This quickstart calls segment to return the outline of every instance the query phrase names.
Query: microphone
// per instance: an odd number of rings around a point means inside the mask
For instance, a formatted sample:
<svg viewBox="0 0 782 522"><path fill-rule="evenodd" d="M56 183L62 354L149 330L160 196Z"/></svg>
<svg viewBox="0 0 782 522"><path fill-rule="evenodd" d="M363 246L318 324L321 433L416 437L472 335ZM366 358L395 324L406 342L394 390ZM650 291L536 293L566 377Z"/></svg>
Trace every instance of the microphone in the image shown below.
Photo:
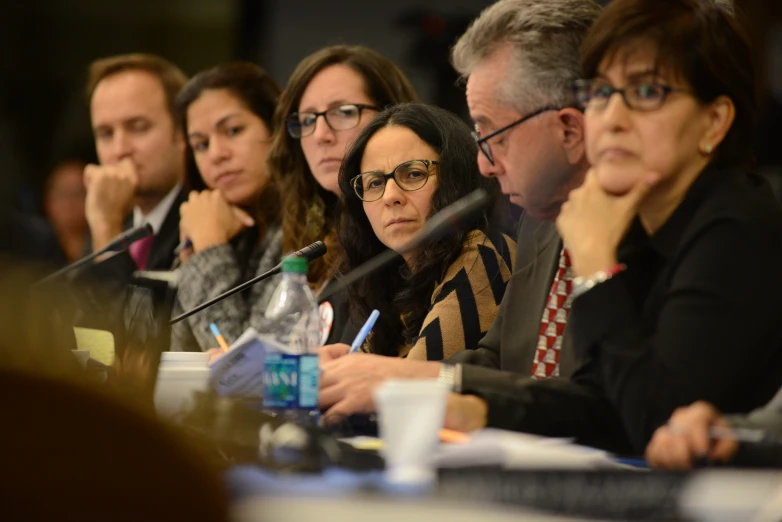
<svg viewBox="0 0 782 522"><path fill-rule="evenodd" d="M101 255L110 252L125 250L133 243L154 233L152 226L148 223L131 229L118 236L110 242L107 246L80 259L40 280L36 284L41 284L53 280L92 261Z"/></svg>
<svg viewBox="0 0 782 522"><path fill-rule="evenodd" d="M173 325L237 293L242 291L251 286L280 272L282 268L282 262L270 270L228 290L210 300L206 301L170 320L169 324ZM322 256L327 252L327 248L322 241L317 241L289 255L288 257L305 257L308 261L312 261Z"/></svg>
<svg viewBox="0 0 782 522"><path fill-rule="evenodd" d="M326 254L327 248L322 241L317 241L295 252L288 257L293 256L301 258L304 257L309 261L316 259ZM277 266L281 269L282 263Z"/></svg>
<svg viewBox="0 0 782 522"><path fill-rule="evenodd" d="M144 238L154 233L152 226L148 223L144 224L144 225L128 230L110 242L101 252L116 251L124 250L136 241Z"/></svg>
<svg viewBox="0 0 782 522"><path fill-rule="evenodd" d="M327 286L317 297L318 303L322 303L335 294L342 291L355 282L395 260L398 256L409 252L431 243L447 235L461 230L485 208L489 201L489 197L485 190L477 189L443 209L426 221L420 232L400 248L396 250L387 249L354 269L331 285Z"/></svg>
<svg viewBox="0 0 782 522"><path fill-rule="evenodd" d="M435 241L447 235L461 230L485 208L489 201L489 197L484 189L477 189L443 209L426 221L420 232L396 253L403 254Z"/></svg>

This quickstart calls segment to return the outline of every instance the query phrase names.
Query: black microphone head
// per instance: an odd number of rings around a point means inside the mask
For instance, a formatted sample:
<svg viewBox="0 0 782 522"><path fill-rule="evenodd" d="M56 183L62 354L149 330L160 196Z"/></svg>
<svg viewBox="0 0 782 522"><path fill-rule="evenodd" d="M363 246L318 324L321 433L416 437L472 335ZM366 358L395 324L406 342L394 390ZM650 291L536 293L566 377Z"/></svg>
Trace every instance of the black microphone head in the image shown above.
<svg viewBox="0 0 782 522"><path fill-rule="evenodd" d="M125 243L129 244L153 234L154 230L149 222L145 224L136 228L129 230L124 236Z"/></svg>
<svg viewBox="0 0 782 522"><path fill-rule="evenodd" d="M397 251L401 254L437 240L447 235L463 229L487 206L490 200L488 193L482 189L477 189L441 210L429 219L418 235Z"/></svg>
<svg viewBox="0 0 782 522"><path fill-rule="evenodd" d="M476 189L440 211L434 218L441 216L445 217L448 214L452 215L454 220L460 224L464 225L468 221L474 218L478 212L482 211L489 202L489 197L487 192L483 189Z"/></svg>
<svg viewBox="0 0 782 522"><path fill-rule="evenodd" d="M119 236L103 249L103 251L108 251L121 250L129 247L132 243L151 235L155 232L149 223L145 223L145 224L127 231Z"/></svg>
<svg viewBox="0 0 782 522"><path fill-rule="evenodd" d="M308 261L312 261L322 256L327 252L327 248L325 244L321 241L317 241L290 255L298 257L305 257Z"/></svg>

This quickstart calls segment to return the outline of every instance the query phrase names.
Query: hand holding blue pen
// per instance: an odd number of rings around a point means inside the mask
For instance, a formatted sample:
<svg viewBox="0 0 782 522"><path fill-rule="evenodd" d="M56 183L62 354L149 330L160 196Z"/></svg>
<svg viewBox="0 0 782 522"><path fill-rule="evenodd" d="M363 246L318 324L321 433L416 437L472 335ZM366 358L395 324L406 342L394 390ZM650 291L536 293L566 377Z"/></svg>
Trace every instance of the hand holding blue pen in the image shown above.
<svg viewBox="0 0 782 522"><path fill-rule="evenodd" d="M188 238L185 239L185 240L178 245L174 251L174 254L177 256L183 251L187 249L192 247L192 241Z"/></svg>
<svg viewBox="0 0 782 522"><path fill-rule="evenodd" d="M227 342L219 330L215 323L210 323L210 328L218 343L223 352L228 352L230 348Z"/></svg>
<svg viewBox="0 0 782 522"><path fill-rule="evenodd" d="M365 323L360 330L358 334L351 345L350 349L348 354L356 353L365 341L379 316L379 311L374 309Z"/></svg>

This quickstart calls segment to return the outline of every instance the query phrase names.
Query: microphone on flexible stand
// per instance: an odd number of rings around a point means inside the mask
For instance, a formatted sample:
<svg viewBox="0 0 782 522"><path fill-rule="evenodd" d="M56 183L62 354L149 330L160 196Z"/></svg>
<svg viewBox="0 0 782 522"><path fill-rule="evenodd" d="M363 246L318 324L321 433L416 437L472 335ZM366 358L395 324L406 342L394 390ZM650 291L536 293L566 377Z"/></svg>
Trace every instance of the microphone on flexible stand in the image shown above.
<svg viewBox="0 0 782 522"><path fill-rule="evenodd" d="M477 189L466 196L449 205L427 220L419 233L399 249L395 250L387 249L354 269L339 279L335 283L324 288L317 298L318 303L322 303L335 294L344 290L350 285L398 258L399 256L431 243L449 234L461 230L485 208L489 201L489 197L485 190Z"/></svg>
<svg viewBox="0 0 782 522"><path fill-rule="evenodd" d="M170 320L171 325L175 324L237 293L242 291L251 286L280 272L282 268L282 262L270 270L228 290L225 292L207 301L206 301ZM304 257L310 262L326 254L327 248L322 241L317 241L293 253L289 257Z"/></svg>
<svg viewBox="0 0 782 522"><path fill-rule="evenodd" d="M148 223L131 229L121 234L114 239L105 247L84 257L38 281L36 284L40 284L48 282L76 269L94 260L101 255L110 252L121 251L126 249L133 243L154 233L152 226Z"/></svg>

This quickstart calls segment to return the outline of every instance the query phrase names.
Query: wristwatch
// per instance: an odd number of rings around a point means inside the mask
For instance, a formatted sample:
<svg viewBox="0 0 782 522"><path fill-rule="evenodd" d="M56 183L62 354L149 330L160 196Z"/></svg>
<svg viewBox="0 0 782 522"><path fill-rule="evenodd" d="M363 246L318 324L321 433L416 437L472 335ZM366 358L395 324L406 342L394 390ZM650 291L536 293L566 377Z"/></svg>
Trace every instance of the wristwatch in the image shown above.
<svg viewBox="0 0 782 522"><path fill-rule="evenodd" d="M606 281L626 269L626 264L618 263L607 270L597 272L589 276L583 277L574 277L571 294L573 299L583 294L597 285Z"/></svg>
<svg viewBox="0 0 782 522"><path fill-rule="evenodd" d="M453 364L441 363L440 369L438 374L437 381L442 382L448 385L451 391L456 392L461 392L462 364Z"/></svg>

